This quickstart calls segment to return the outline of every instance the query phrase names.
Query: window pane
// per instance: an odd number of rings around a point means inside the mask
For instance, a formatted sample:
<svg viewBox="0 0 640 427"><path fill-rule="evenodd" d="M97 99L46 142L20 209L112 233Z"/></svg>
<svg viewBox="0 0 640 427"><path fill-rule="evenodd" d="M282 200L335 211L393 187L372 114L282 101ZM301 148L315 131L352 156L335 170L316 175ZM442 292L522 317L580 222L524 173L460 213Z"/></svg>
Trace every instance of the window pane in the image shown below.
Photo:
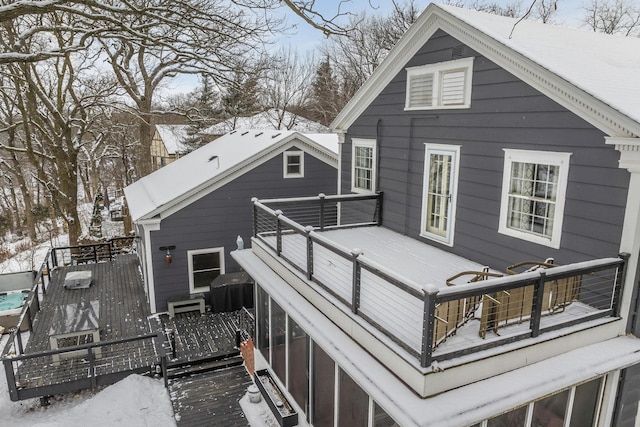
<svg viewBox="0 0 640 427"><path fill-rule="evenodd" d="M271 334L272 358L271 365L275 373L279 378L282 384L286 384L286 367L285 365L286 355L285 351L286 347L285 337L286 325L286 316L284 311L273 299L271 302Z"/></svg>
<svg viewBox="0 0 640 427"><path fill-rule="evenodd" d="M399 425L376 403L374 403L374 420L373 427L398 427Z"/></svg>
<svg viewBox="0 0 640 427"><path fill-rule="evenodd" d="M220 270L211 270L213 271L208 271L194 272L193 276L194 288L198 288L203 287L209 288L210 285L214 279L220 275Z"/></svg>
<svg viewBox="0 0 640 427"><path fill-rule="evenodd" d="M270 363L269 352L269 347L270 343L269 338L269 296L262 288L258 286L257 291L256 317L257 321L257 342L256 344L261 353L268 363Z"/></svg>
<svg viewBox="0 0 640 427"><path fill-rule="evenodd" d="M194 255L192 256L193 262L193 267L194 271L205 270L209 269L220 268L220 252L215 252L213 253L206 253Z"/></svg>
<svg viewBox="0 0 640 427"><path fill-rule="evenodd" d="M354 161L354 184L356 188L368 190L372 190L373 159L373 147L356 146L354 152L355 156Z"/></svg>
<svg viewBox="0 0 640 427"><path fill-rule="evenodd" d="M287 155L287 174L301 174L300 170L301 160L300 155Z"/></svg>
<svg viewBox="0 0 640 427"><path fill-rule="evenodd" d="M546 398L535 402L533 409L532 427L557 427L555 426L562 427L564 424L567 402L569 394L569 390L552 395Z"/></svg>
<svg viewBox="0 0 640 427"><path fill-rule="evenodd" d="M570 423L570 427L589 427L594 425L597 412L599 408L597 406L600 394L602 379L596 379L576 387L572 412Z"/></svg>
<svg viewBox="0 0 640 427"><path fill-rule="evenodd" d="M308 390L309 386L309 341L308 336L304 330L298 326L294 320L289 317L289 390L294 399L301 408L308 414L309 410L308 402L309 396Z"/></svg>
<svg viewBox="0 0 640 427"><path fill-rule="evenodd" d="M313 373L313 423L314 427L334 427L334 407L335 385L335 365L333 361L317 344L313 343L313 356L314 360Z"/></svg>
<svg viewBox="0 0 640 427"><path fill-rule="evenodd" d="M525 425L527 410L527 406L523 406L501 415L493 418L489 419L487 423L487 427L522 427Z"/></svg>
<svg viewBox="0 0 640 427"><path fill-rule="evenodd" d="M351 379L347 373L340 369L339 372L339 411L338 426L352 427L367 427L368 419L368 409L369 399L367 394Z"/></svg>

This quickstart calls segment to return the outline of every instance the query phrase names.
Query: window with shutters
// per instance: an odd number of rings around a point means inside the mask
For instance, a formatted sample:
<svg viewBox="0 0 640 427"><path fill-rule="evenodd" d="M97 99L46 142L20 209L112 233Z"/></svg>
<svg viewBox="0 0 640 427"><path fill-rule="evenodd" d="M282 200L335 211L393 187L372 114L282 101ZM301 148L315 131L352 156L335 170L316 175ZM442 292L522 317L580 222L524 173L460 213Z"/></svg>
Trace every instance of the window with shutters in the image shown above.
<svg viewBox="0 0 640 427"><path fill-rule="evenodd" d="M559 248L560 244L565 197L568 175L570 153L551 152L505 149L505 156L499 231L501 233L551 247Z"/></svg>
<svg viewBox="0 0 640 427"><path fill-rule="evenodd" d="M471 89L473 58L465 58L457 60L409 68L407 70L407 81L405 110L443 109L450 108L469 108L471 103Z"/></svg>

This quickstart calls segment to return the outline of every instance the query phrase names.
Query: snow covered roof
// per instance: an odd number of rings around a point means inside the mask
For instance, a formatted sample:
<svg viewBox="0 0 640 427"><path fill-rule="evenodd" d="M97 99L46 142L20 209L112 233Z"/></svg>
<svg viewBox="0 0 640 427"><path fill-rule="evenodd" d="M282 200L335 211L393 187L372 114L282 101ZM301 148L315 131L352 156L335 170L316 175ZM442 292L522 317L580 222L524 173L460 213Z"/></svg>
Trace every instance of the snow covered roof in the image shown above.
<svg viewBox="0 0 640 427"><path fill-rule="evenodd" d="M271 109L249 117L239 117L226 120L210 127L202 131L203 134L216 135L221 135L236 129L272 130L283 129L297 131L303 133L326 133L330 132L329 128L323 125L287 111L283 112L277 109Z"/></svg>
<svg viewBox="0 0 640 427"><path fill-rule="evenodd" d="M640 38L609 35L525 20L519 22L515 19L453 6L430 4L390 53L387 58L336 118L331 127L338 130L346 130L437 30L441 29L596 126L610 136L640 136Z"/></svg>
<svg viewBox="0 0 640 427"><path fill-rule="evenodd" d="M182 142L187 135L187 130L190 125L155 125L156 130L162 141L163 142L168 153L172 155L183 152L187 149Z"/></svg>
<svg viewBox="0 0 640 427"><path fill-rule="evenodd" d="M229 181L275 156L293 145L302 149L337 168L338 150L338 139L336 134L307 135L292 131L273 130L269 131L253 130L235 130L190 153L128 186L124 190L131 215L134 221L169 215L168 211L183 202L196 199L215 189L216 184Z"/></svg>

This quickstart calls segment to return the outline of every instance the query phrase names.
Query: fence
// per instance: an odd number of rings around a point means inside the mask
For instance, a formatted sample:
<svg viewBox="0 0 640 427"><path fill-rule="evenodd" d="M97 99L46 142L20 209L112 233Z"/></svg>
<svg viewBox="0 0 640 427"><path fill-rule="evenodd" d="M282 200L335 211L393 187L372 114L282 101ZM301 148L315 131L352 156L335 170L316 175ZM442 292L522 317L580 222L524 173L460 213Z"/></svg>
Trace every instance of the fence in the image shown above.
<svg viewBox="0 0 640 427"><path fill-rule="evenodd" d="M135 237L119 237L113 238L106 241L93 244L78 245L74 246L58 247L52 249L52 265L56 267L60 266L81 264L108 260L112 260L113 256L125 253L135 252Z"/></svg>
<svg viewBox="0 0 640 427"><path fill-rule="evenodd" d="M549 268L501 277L491 277L481 272L472 272L472 283L449 286L423 286L369 259L359 251L343 247L327 239L321 232L330 229L380 225L382 194L362 196L323 196L295 199L253 200L254 218L254 236L281 258L340 301L343 306L366 321L419 360L422 366L429 366L433 360L443 360L513 341L536 336L546 332L603 317L616 316L626 257L610 258ZM478 335L486 340L476 346L436 352L438 346L473 319L478 326Z"/></svg>

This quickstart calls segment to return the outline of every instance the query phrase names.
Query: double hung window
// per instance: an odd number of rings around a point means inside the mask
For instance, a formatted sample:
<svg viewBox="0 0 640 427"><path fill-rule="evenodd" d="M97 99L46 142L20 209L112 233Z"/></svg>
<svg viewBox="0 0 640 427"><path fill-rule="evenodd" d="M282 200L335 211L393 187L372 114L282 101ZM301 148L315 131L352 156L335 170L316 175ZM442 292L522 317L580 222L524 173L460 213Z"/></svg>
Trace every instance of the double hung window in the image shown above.
<svg viewBox="0 0 640 427"><path fill-rule="evenodd" d="M505 150L505 156L500 223L499 231L505 234L556 248L560 245L562 222L569 164L570 153L564 153L520 150Z"/></svg>
<svg viewBox="0 0 640 427"><path fill-rule="evenodd" d="M192 250L188 251L189 284L191 293L204 292L209 292L209 287L212 281L221 274L224 274L224 248L213 248L211 249L206 249Z"/></svg>
<svg viewBox="0 0 640 427"><path fill-rule="evenodd" d="M353 192L365 193L375 191L376 159L376 147L375 140L355 139L352 140L352 178L351 183Z"/></svg>

